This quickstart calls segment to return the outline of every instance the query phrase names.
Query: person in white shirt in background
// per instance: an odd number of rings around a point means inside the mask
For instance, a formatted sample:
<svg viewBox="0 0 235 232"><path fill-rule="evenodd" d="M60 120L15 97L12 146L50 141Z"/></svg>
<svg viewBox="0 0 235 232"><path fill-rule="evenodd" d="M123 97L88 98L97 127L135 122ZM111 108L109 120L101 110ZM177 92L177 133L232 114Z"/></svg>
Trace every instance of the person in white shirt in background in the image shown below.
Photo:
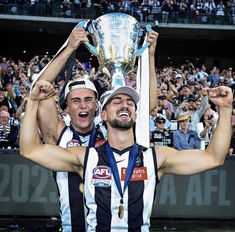
<svg viewBox="0 0 235 232"><path fill-rule="evenodd" d="M208 108L205 113L203 122L201 122L197 124L197 130L198 136L201 141L201 149L204 150L208 145L211 139L216 128L217 123L218 119L218 113L213 110L210 108Z"/></svg>

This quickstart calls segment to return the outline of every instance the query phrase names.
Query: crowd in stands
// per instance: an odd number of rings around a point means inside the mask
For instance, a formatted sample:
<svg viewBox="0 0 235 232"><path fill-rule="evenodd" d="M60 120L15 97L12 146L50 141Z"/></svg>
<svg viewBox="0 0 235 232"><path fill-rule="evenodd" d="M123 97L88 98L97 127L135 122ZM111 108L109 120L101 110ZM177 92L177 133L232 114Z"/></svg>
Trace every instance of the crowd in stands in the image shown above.
<svg viewBox="0 0 235 232"><path fill-rule="evenodd" d="M199 23L222 24L235 24L235 0L166 0L70 0L63 0L59 1L51 0L0 0L0 13L21 14L29 15L50 16L72 17L81 18L96 18L103 14L111 12L124 12L130 14L142 22L152 22L156 23L160 22L167 23L171 22L174 23Z"/></svg>
<svg viewBox="0 0 235 232"><path fill-rule="evenodd" d="M209 71L205 65L196 68L192 63L187 63L178 68L169 66L156 70L158 86L158 99L156 107L151 111L149 120L150 126L150 141L151 145L166 146L174 147L179 150L184 149L205 149L213 135L218 119L218 115L217 108L208 100L207 93L207 88L223 85L230 86L235 93L235 71L230 66L226 69L221 69L218 67L214 67ZM33 80L37 78L38 74L50 60L50 58L36 56L28 62L16 61L2 57L0 61L0 148L18 148L18 144L20 123L24 114L25 107L27 103L27 99ZM56 98L60 115L66 116L67 121L66 109L63 108L63 103L59 99L59 95L63 94L63 87L65 86L67 79L88 78L93 81L100 97L102 93L110 88L110 77L94 67L84 65L77 60L71 63L70 72L67 70L62 70L55 83L55 88L59 89ZM227 154L231 155L235 154L235 103L232 121L234 133L231 143L231 147ZM125 79L127 85L136 88L136 72L132 71Z"/></svg>

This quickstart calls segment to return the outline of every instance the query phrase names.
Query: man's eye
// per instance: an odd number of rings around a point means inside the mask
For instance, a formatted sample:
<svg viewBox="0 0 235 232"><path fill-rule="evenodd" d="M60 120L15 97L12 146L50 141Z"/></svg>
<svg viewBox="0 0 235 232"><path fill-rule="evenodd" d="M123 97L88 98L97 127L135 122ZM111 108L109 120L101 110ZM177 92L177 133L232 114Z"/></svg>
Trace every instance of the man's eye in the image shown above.
<svg viewBox="0 0 235 232"><path fill-rule="evenodd" d="M128 104L128 105L132 106L136 104L131 100L127 102Z"/></svg>
<svg viewBox="0 0 235 232"><path fill-rule="evenodd" d="M121 102L121 100L119 99L114 99L113 102L115 104L117 104Z"/></svg>

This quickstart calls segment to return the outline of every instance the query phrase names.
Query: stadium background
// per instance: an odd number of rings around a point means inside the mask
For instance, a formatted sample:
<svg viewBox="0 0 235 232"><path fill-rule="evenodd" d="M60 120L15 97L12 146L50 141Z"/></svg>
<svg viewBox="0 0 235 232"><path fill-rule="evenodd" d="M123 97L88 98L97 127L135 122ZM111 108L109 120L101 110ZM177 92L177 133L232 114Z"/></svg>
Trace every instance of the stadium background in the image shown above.
<svg viewBox="0 0 235 232"><path fill-rule="evenodd" d="M197 68L204 64L210 69L215 66L222 68L235 67L235 48L234 44L235 38L235 25L206 24L180 23L161 23L161 21L155 21L150 23L155 31L159 32L159 37L156 55L156 63L157 67L163 67L167 65L171 65L178 67L182 64L192 62ZM31 59L34 55L46 56L53 56L66 40L74 26L82 19L71 17L56 17L58 14L52 17L40 16L29 16L10 12L10 8L2 14L0 12L0 35L1 39L0 56L26 61ZM219 219L207 218L191 218L193 219L167 217L155 218L152 221L153 228L164 231L181 231L185 230L190 231L198 230L209 231L221 230L231 231L235 231L235 217ZM47 215L44 213L40 216L35 217L30 215L14 215L14 210L11 215L0 215L0 231L58 231L59 220L57 216ZM89 53L85 47L81 46L76 54L80 62L91 62L92 66L97 66L96 58ZM94 18L93 9L91 6L88 13L89 18ZM1 151L2 155L7 152ZM59 11L58 7L55 11Z"/></svg>

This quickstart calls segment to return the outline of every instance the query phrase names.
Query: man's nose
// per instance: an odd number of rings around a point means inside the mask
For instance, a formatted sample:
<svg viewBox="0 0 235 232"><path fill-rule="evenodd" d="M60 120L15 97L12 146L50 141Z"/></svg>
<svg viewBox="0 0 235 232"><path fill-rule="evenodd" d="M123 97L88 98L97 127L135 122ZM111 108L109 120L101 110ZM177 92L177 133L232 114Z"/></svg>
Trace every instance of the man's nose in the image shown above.
<svg viewBox="0 0 235 232"><path fill-rule="evenodd" d="M80 108L86 108L87 105L86 102L87 101L81 100L80 104Z"/></svg>
<svg viewBox="0 0 235 232"><path fill-rule="evenodd" d="M123 105L121 106L127 108L128 106L128 104L126 100L123 100L121 105Z"/></svg>

